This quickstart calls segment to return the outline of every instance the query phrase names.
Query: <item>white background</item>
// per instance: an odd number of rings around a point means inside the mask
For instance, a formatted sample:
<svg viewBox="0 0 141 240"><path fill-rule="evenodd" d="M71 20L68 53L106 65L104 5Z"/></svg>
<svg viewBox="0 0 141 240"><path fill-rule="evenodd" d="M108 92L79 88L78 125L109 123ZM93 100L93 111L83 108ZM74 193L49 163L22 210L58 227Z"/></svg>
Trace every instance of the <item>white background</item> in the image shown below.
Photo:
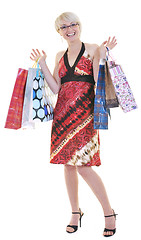
<svg viewBox="0 0 141 240"><path fill-rule="evenodd" d="M100 130L101 144L101 158L102 164L99 168L95 167L94 168L104 181L110 200L112 206L119 215L117 222L117 233L112 239L119 239L140 238L140 216L141 212L140 201L141 203L140 184L141 159L140 150L141 123L140 92L141 87L140 68L140 60L141 56L140 45L141 40L140 25L140 1L135 0L131 1L122 0L116 1L109 0L93 1L89 0L85 1L75 0L67 1L63 0L57 1L38 0L12 1L8 0L1 3L0 12L0 23L1 27L0 36L0 65L1 69L0 86L0 198L0 240L7 240L11 239L18 240L38 240L53 239L58 238L63 240L70 239L103 239L102 234L104 226L104 219L102 210L100 204L84 181L79 176L79 187L80 205L85 214L82 220L82 229L73 235L70 235L65 232L65 227L69 223L71 212L64 181L63 166L51 165L49 161L51 122L44 124L35 130L19 131L4 129L5 122L11 96L17 73L19 67L28 69L33 64L29 58L30 52L32 48L44 49L47 54L47 63L51 71L53 71L55 55L59 51L66 48L67 46L55 30L54 23L56 17L65 11L74 11L80 18L83 26L81 38L83 42L95 43L100 44L110 36L117 36L118 44L112 53L122 66L126 75L138 105L138 109L126 114L120 108L111 110L112 119L109 123L109 131Z"/></svg>

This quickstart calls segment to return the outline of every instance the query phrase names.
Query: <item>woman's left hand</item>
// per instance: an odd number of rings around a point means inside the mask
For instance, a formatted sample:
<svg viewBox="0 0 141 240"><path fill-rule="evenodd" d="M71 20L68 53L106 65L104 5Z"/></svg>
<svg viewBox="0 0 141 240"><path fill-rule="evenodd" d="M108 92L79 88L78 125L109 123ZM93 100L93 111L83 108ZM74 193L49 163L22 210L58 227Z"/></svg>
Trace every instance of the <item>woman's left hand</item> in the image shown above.
<svg viewBox="0 0 141 240"><path fill-rule="evenodd" d="M108 41L104 41L100 46L100 57L101 59L105 59L106 57L106 50L107 52L106 47L110 48L108 49L111 50L117 45L117 41L115 37L115 35L111 40L111 37L108 38Z"/></svg>
<svg viewBox="0 0 141 240"><path fill-rule="evenodd" d="M111 50L117 45L117 41L115 37L115 35L112 39L111 41L111 37L109 37L107 42L106 43L105 47L106 47L110 48L108 49Z"/></svg>

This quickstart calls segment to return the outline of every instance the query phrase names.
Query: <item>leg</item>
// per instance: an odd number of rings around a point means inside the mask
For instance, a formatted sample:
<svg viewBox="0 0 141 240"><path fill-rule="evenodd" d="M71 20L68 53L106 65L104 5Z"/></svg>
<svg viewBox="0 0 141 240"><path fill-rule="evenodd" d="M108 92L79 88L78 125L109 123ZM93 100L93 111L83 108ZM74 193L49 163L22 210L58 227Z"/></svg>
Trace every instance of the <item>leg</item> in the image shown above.
<svg viewBox="0 0 141 240"><path fill-rule="evenodd" d="M68 194L72 210L72 212L78 212L79 210L78 193L78 183L77 168L73 166L65 165L64 168L65 180ZM72 215L72 217L69 225L78 225L79 215L75 214L77 215ZM68 227L67 226L67 230L71 232L75 231L72 228Z"/></svg>
<svg viewBox="0 0 141 240"><path fill-rule="evenodd" d="M84 166L80 166L82 167L77 167L79 173L87 183L90 187L98 199L102 206L104 213L104 215L108 215L113 214L113 212L111 208L107 194L103 183L101 179L94 170L90 167ZM105 222L106 228L111 229L115 228L115 218L113 217L109 218L105 218ZM104 235L108 235L113 234L110 232L106 232L108 233L104 233Z"/></svg>

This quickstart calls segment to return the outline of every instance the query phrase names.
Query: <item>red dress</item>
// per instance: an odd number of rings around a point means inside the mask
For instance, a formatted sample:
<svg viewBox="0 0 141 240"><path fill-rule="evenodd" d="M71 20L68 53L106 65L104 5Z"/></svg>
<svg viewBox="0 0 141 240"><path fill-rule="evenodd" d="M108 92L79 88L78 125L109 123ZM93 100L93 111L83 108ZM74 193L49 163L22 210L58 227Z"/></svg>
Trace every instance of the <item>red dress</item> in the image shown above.
<svg viewBox="0 0 141 240"><path fill-rule="evenodd" d="M59 63L59 75L61 79L61 87L59 92L58 97L57 103L54 112L54 117L52 125L51 146L51 158L50 162L56 164L67 164L75 166L97 166L101 165L100 156L100 149L99 132L93 128L94 102L94 86L93 69L93 65L92 61L87 53L85 49L85 46L82 42L82 47L80 52L73 66L70 68L67 55L67 50L61 59Z"/></svg>

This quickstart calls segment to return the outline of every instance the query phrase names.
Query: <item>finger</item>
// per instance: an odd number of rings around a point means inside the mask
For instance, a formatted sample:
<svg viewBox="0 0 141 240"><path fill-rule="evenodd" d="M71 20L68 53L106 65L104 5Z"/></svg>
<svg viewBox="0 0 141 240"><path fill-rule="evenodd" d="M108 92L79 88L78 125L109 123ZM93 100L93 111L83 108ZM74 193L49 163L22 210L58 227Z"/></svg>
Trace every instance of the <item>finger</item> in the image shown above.
<svg viewBox="0 0 141 240"><path fill-rule="evenodd" d="M41 55L40 51L37 49L36 50L39 55Z"/></svg>
<svg viewBox="0 0 141 240"><path fill-rule="evenodd" d="M111 37L109 37L107 43L108 45L110 43Z"/></svg>
<svg viewBox="0 0 141 240"><path fill-rule="evenodd" d="M114 40L113 45L116 45L117 44L117 40Z"/></svg>
<svg viewBox="0 0 141 240"><path fill-rule="evenodd" d="M35 58L32 54L30 57L31 60L35 61L36 60L36 56Z"/></svg>
<svg viewBox="0 0 141 240"><path fill-rule="evenodd" d="M115 39L115 42L117 42L117 39Z"/></svg>
<svg viewBox="0 0 141 240"><path fill-rule="evenodd" d="M34 59L38 56L34 56L34 55L32 52L31 54L32 58L34 58Z"/></svg>
<svg viewBox="0 0 141 240"><path fill-rule="evenodd" d="M34 61L34 60L30 55L30 59Z"/></svg>
<svg viewBox="0 0 141 240"><path fill-rule="evenodd" d="M107 44L107 41L105 41L102 43L103 45Z"/></svg>
<svg viewBox="0 0 141 240"><path fill-rule="evenodd" d="M42 50L42 52L46 57L46 54L44 50Z"/></svg>
<svg viewBox="0 0 141 240"><path fill-rule="evenodd" d="M35 50L33 49L32 50L34 53L36 57L37 55L37 54Z"/></svg>
<svg viewBox="0 0 141 240"><path fill-rule="evenodd" d="M115 35L112 39L112 43L115 43L117 41L115 37Z"/></svg>

